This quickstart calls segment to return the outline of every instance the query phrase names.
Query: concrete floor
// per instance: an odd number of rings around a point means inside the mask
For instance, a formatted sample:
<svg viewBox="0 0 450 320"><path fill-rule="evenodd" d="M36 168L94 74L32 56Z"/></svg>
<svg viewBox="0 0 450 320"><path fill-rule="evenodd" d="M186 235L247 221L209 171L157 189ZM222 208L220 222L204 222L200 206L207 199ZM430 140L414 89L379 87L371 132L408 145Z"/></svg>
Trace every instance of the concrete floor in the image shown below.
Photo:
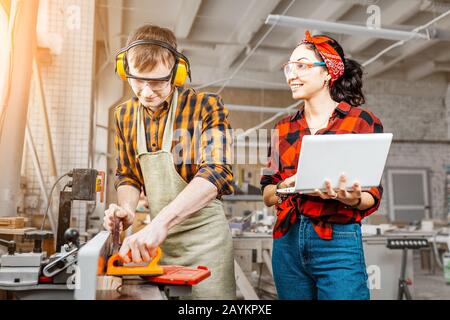
<svg viewBox="0 0 450 320"><path fill-rule="evenodd" d="M436 266L435 274L430 273L430 271L425 269L421 269L420 257L415 255L414 258L414 278L415 285L413 298L419 300L450 300L450 284L446 284L443 273L442 269Z"/></svg>

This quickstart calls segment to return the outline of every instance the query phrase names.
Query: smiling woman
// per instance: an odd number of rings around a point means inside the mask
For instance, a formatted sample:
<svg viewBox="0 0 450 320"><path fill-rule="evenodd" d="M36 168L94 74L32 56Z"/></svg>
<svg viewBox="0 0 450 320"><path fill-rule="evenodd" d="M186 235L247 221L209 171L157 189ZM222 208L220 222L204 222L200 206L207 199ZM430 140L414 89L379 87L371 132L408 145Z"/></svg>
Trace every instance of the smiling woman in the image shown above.
<svg viewBox="0 0 450 320"><path fill-rule="evenodd" d="M310 135L372 133L381 133L383 129L381 122L369 111L362 109L361 105L365 102L362 90L362 68L357 62L347 58L341 46L333 39L327 36L313 36L307 31L304 38L293 51L289 60L283 67L286 78L294 99L304 100L304 107L279 121L275 127L276 134L271 145L268 168L273 174L264 175L261 179L264 201L267 206L276 205L277 219L273 233L274 238L272 259L273 273L279 299L370 299L369 290L367 286L367 276L361 239L361 220L375 211L379 206L383 189L380 185L363 192L358 182L353 180L351 189L346 188L346 175L341 175L338 188L333 189L329 180L324 181L324 192L318 189L313 193L305 194L293 193L285 196L278 193L278 189L294 186L297 171L311 170L311 168L297 168L296 164L301 152L303 136ZM354 152L361 152L355 147ZM322 170L319 166L314 170Z"/></svg>

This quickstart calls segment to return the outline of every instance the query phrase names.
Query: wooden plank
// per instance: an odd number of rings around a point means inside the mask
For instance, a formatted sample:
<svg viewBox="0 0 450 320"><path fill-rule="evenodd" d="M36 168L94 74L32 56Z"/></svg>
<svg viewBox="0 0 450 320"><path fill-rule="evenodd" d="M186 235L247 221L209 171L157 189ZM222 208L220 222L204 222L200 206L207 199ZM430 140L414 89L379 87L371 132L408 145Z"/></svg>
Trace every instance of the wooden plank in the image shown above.
<svg viewBox="0 0 450 320"><path fill-rule="evenodd" d="M259 298L250 282L236 260L234 260L235 270L235 276L236 284L241 293L244 297L245 300L259 300Z"/></svg>
<svg viewBox="0 0 450 320"><path fill-rule="evenodd" d="M0 220L0 228L4 228L15 229L24 228L25 223L25 219L22 217L1 217Z"/></svg>
<svg viewBox="0 0 450 320"><path fill-rule="evenodd" d="M97 286L96 297L97 300L163 300L164 298L162 293L157 284L151 284L142 280L131 281L127 280L117 279L106 279L108 278L99 281L101 282L100 287L101 291ZM120 284L121 281L121 285L120 290L112 289ZM97 277L97 281L98 281L100 277Z"/></svg>
<svg viewBox="0 0 450 320"><path fill-rule="evenodd" d="M97 290L100 291L116 291L121 285L122 287L122 278L113 276L98 276L97 279Z"/></svg>
<svg viewBox="0 0 450 320"><path fill-rule="evenodd" d="M7 228L0 228L0 234L7 235L23 235L27 232L29 231L36 230L36 228L31 228L32 227L28 228L13 229Z"/></svg>

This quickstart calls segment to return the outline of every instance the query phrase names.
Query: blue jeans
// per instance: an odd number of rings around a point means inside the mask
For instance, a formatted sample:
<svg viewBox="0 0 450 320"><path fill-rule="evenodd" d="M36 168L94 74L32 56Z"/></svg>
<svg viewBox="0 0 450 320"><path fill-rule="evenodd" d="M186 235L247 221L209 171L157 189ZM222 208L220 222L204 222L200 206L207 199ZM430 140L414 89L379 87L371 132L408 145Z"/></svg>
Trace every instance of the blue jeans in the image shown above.
<svg viewBox="0 0 450 320"><path fill-rule="evenodd" d="M361 228L359 224L355 223L343 225L333 224L333 240L323 240L317 235L309 218L302 215L283 238L274 239L273 248L272 263L275 283L279 299L310 300L370 300L370 295L367 283L367 275L362 243Z"/></svg>

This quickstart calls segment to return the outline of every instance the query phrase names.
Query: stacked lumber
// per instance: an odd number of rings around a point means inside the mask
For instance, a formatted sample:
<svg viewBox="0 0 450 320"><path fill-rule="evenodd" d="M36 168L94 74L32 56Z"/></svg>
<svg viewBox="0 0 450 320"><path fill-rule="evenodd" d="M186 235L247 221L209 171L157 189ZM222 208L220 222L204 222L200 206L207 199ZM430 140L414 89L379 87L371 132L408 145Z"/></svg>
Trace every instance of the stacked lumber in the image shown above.
<svg viewBox="0 0 450 320"><path fill-rule="evenodd" d="M11 229L20 229L25 227L25 218L21 217L0 217L0 228Z"/></svg>

